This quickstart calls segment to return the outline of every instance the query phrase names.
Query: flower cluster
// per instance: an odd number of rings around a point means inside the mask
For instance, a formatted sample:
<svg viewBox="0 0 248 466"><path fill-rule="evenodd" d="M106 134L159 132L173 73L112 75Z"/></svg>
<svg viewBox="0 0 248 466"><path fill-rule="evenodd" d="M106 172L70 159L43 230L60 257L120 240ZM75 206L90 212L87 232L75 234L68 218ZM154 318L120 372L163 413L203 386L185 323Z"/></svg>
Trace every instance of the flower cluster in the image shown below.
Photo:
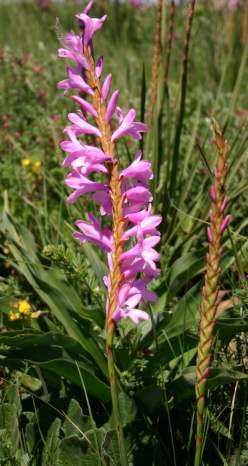
<svg viewBox="0 0 248 466"><path fill-rule="evenodd" d="M38 4L41 10L46 10L49 6L49 0L38 0Z"/></svg>
<svg viewBox="0 0 248 466"><path fill-rule="evenodd" d="M239 0L212 0L213 2L214 8L217 10L219 10L227 7L230 10L235 10L240 4L241 6L241 1Z"/></svg>
<svg viewBox="0 0 248 466"><path fill-rule="evenodd" d="M103 250L107 255L110 273L104 280L108 292L106 311L108 320L115 323L124 318L128 317L135 323L148 318L147 313L136 307L142 302L155 300L157 296L146 287L159 273L156 263L160 260L159 253L153 248L160 242L160 235L157 229L162 217L152 214L151 206L152 197L147 184L153 178L150 162L143 160L141 151L137 151L135 159L128 168L122 169L116 156L116 144L122 137L130 137L139 141L148 128L144 123L136 121L136 112L132 108L126 113L118 106L119 90L116 90L110 95L112 77L110 73L103 79L103 66L104 60L102 56L95 62L94 57L92 39L95 32L101 28L106 20L106 16L99 18L92 18L88 14L94 2L90 1L82 13L75 16L82 31L82 37L71 32L65 36L65 47L58 50L59 57L70 59L74 66L67 66L67 78L57 85L66 93L71 90L76 90L78 94L71 97L79 107L78 112L68 114L69 125L63 130L67 137L60 145L67 155L62 165L71 169L64 183L73 190L66 201L73 203L87 193L91 193L93 201L99 205L99 219L89 212L89 221L76 220L77 230L73 236L82 243L89 241ZM85 142L79 137L85 135ZM101 226L103 223L112 227Z"/></svg>
<svg viewBox="0 0 248 466"><path fill-rule="evenodd" d="M144 10L145 6L143 1L141 0L128 0L129 4L135 7L136 8L141 11Z"/></svg>
<svg viewBox="0 0 248 466"><path fill-rule="evenodd" d="M43 313L40 311L33 311L31 306L27 299L22 299L17 302L11 305L11 309L8 314L8 317L10 321L15 321L27 318L36 319Z"/></svg>
<svg viewBox="0 0 248 466"><path fill-rule="evenodd" d="M40 175L41 171L41 161L39 160L35 160L33 163L30 158L25 158L21 160L21 164L24 169L30 170L30 174L32 172L33 174L37 176Z"/></svg>

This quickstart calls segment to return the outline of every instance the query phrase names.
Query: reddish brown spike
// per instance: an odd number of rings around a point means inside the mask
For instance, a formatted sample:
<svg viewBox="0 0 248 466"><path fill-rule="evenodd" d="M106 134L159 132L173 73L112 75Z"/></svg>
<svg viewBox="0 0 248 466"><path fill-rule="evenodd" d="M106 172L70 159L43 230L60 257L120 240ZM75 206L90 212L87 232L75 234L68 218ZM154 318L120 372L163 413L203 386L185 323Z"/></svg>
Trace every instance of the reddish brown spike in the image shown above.
<svg viewBox="0 0 248 466"><path fill-rule="evenodd" d="M195 385L197 404L196 450L195 459L195 466L200 466L202 454L203 428L204 422L205 400L206 387L209 368L211 360L213 339L213 333L218 305L219 285L220 272L221 272L220 264L222 251L221 240L223 233L221 226L225 217L224 210L222 207L225 196L224 184L226 179L227 171L226 159L227 155L227 143L224 139L218 123L214 120L213 125L215 136L215 143L218 153L217 163L214 172L214 182L211 191L212 193L211 198L210 221L211 235L209 238L209 250L207 256L207 267L204 280L204 285L202 290L200 320L199 341L198 346L196 370L196 385Z"/></svg>

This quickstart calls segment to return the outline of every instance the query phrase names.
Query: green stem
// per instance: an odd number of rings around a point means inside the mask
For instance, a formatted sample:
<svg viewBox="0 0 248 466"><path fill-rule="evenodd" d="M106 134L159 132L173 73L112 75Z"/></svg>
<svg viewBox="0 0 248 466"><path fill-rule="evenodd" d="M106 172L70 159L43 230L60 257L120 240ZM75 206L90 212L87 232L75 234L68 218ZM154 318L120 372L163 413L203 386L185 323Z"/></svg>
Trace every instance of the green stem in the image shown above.
<svg viewBox="0 0 248 466"><path fill-rule="evenodd" d="M198 444L196 447L195 454L195 459L194 466L201 466L202 450L202 444ZM197 435L201 437L199 438L202 438L202 424L198 422L197 429Z"/></svg>
<svg viewBox="0 0 248 466"><path fill-rule="evenodd" d="M120 414L119 410L118 395L118 389L117 387L115 371L113 355L113 345L114 329L113 324L109 324L107 331L107 339L106 343L108 366L109 380L110 384L112 404L113 413L115 428L117 436L119 450L120 456L120 462L121 466L128 466L127 454L125 446L124 435Z"/></svg>

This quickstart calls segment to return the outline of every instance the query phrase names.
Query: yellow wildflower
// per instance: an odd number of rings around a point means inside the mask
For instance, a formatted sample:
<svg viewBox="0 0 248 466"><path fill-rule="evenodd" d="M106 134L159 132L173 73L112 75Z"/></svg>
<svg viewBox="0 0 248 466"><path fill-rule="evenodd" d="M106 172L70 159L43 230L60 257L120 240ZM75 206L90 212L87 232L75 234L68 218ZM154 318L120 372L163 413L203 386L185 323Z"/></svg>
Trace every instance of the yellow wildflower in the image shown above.
<svg viewBox="0 0 248 466"><path fill-rule="evenodd" d="M8 314L8 317L10 321L14 321L19 319L20 317L20 313L18 313L10 311Z"/></svg>
<svg viewBox="0 0 248 466"><path fill-rule="evenodd" d="M30 167L31 161L31 160L27 158L24 159L23 158L21 162L22 166L22 167L27 168L29 165Z"/></svg>
<svg viewBox="0 0 248 466"><path fill-rule="evenodd" d="M41 162L42 161L39 160L35 161L32 165L32 170L34 174L39 175L41 171Z"/></svg>
<svg viewBox="0 0 248 466"><path fill-rule="evenodd" d="M26 315L30 313L31 309L31 306L28 301L24 299L25 300L20 300L18 304L18 307L20 314Z"/></svg>

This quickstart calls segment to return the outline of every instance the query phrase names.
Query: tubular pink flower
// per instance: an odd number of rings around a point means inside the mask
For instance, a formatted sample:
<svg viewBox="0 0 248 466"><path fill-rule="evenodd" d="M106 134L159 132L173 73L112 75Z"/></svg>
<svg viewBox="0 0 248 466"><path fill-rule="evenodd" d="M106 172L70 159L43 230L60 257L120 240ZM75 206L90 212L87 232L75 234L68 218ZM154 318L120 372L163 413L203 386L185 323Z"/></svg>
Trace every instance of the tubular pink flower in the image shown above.
<svg viewBox="0 0 248 466"><path fill-rule="evenodd" d="M107 123L109 123L113 116L115 112L117 106L117 102L119 97L119 90L116 90L112 95L108 103L105 119Z"/></svg>
<svg viewBox="0 0 248 466"><path fill-rule="evenodd" d="M96 65L95 74L96 78L101 78L103 68L104 60L103 56L100 56L98 60Z"/></svg>
<svg viewBox="0 0 248 466"><path fill-rule="evenodd" d="M80 230L80 232L76 232L72 235L81 242L79 243L83 243L87 241L90 241L97 246L102 248L106 252L111 252L113 247L113 240L111 230L106 228L102 229L99 222L93 214L88 214L89 218L92 223L90 224L84 221L80 220L76 221L76 225Z"/></svg>
<svg viewBox="0 0 248 466"><path fill-rule="evenodd" d="M85 120L79 117L77 114L73 113L69 113L68 115L68 119L74 124L73 128L77 133L78 134L91 134L96 136L101 137L101 134L98 128L90 124Z"/></svg>
<svg viewBox="0 0 248 466"><path fill-rule="evenodd" d="M65 181L65 184L70 187L75 189L75 190L67 199L68 203L73 203L81 196L87 193L94 192L98 190L102 190L104 189L104 185L102 183L98 183L90 180L88 178L81 174L80 170L75 170L68 175Z"/></svg>
<svg viewBox="0 0 248 466"><path fill-rule="evenodd" d="M88 94L93 94L93 91L80 74L81 70L81 66L77 69L70 67L67 68L68 79L59 82L58 85L59 88L64 89L64 90L66 94L68 90L73 89L77 89Z"/></svg>
<svg viewBox="0 0 248 466"><path fill-rule="evenodd" d="M152 200L152 196L148 189L145 187L140 185L129 189L125 192L125 195L126 197L129 201L142 202L144 203L149 202Z"/></svg>
<svg viewBox="0 0 248 466"><path fill-rule="evenodd" d="M72 98L75 102L79 104L84 111L90 113L93 117L97 117L98 116L97 112L91 104L86 100L81 97L77 96L72 96Z"/></svg>
<svg viewBox="0 0 248 466"><path fill-rule="evenodd" d="M144 235L158 235L157 227L161 222L161 217L158 215L152 215L146 210L145 212L146 216L140 221L135 222L134 220L139 213L137 214L132 214L126 217L128 217L134 219L132 223L136 223L136 225L130 228L125 231L123 236L123 240L127 240L133 237L134 236L138 236L140 231Z"/></svg>
<svg viewBox="0 0 248 466"><path fill-rule="evenodd" d="M100 205L100 213L102 216L107 215L111 216L112 214L112 204L110 196L108 191L99 190L99 191L94 194L92 198L93 200L94 201Z"/></svg>
<svg viewBox="0 0 248 466"><path fill-rule="evenodd" d="M108 161L109 163L112 159L106 154L98 147L81 144L72 130L67 130L66 132L71 140L67 140L63 141L60 144L61 149L70 154L64 159L63 166L67 167L75 165L75 161L78 159L83 160L87 163L100 163Z"/></svg>
<svg viewBox="0 0 248 466"><path fill-rule="evenodd" d="M141 160L142 156L141 150L137 151L135 159L128 168L124 169L120 174L120 176L127 177L135 179L138 181L145 182L153 178L153 175L151 167L151 162L147 161L143 161Z"/></svg>
<svg viewBox="0 0 248 466"><path fill-rule="evenodd" d="M104 60L101 56L95 64L92 40L94 33L103 26L107 16L98 19L87 16L94 2L90 2L81 14L77 15L82 32L82 38L71 33L66 36L66 48L59 50L59 57L74 60L75 68L67 67L68 78L60 82L58 86L66 92L76 88L80 94L71 97L82 109L76 113L72 112L68 114L70 125L65 128L67 138L59 144L61 149L67 153L62 166L72 169L64 183L73 190L67 199L67 203L73 203L86 194L99 205L99 216L106 216L105 223L109 223L109 228L102 228L100 220L91 214L88 215L89 221L77 220L76 225L78 230L72 235L82 243L89 241L106 252L109 271L108 276L104 279L107 289L106 318L109 335L113 326L123 318L129 318L137 325L139 321L148 319L148 314L140 308L143 302L156 300L156 294L148 289L149 283L160 274L157 265L161 257L154 247L160 242L160 234L157 229L162 217L152 214L151 206L152 196L147 185L153 176L150 162L143 160L141 151L137 151L135 159L127 168L120 169L120 163L116 156L116 142L127 135L138 141L147 130L145 123L135 121L136 113L134 109L130 109L125 115L117 105L119 90L114 91L109 99L109 94L113 75L108 74L101 85ZM80 135L89 135L96 141L88 145L80 139ZM117 129L112 131L116 124L112 119L117 119Z"/></svg>
<svg viewBox="0 0 248 466"><path fill-rule="evenodd" d="M66 47L67 45L68 49L73 51L79 54L85 61L85 57L82 54L82 38L74 33L75 32L71 32L66 34L65 39Z"/></svg>
<svg viewBox="0 0 248 466"><path fill-rule="evenodd" d="M73 33L67 33L65 39L65 43L68 48L60 48L58 51L58 56L61 58L68 58L72 60L77 64L80 64L83 68L88 69L89 65L85 57L81 54L82 48L82 41L80 37Z"/></svg>
<svg viewBox="0 0 248 466"><path fill-rule="evenodd" d="M146 132L147 130L147 125L143 123L137 122L134 121L136 115L136 111L132 108L121 121L121 122L119 126L112 136L111 141L113 141L122 137L126 135L132 136L133 138L138 140L141 139L141 132Z"/></svg>
<svg viewBox="0 0 248 466"><path fill-rule="evenodd" d="M105 15L101 18L100 19L96 18L93 18L89 17L87 13L83 12L84 13L78 14L76 16L77 20L78 18L79 24L83 30L83 37L84 45L86 46L91 42L92 38L96 31L100 29L103 25L107 18L107 15Z"/></svg>
<svg viewBox="0 0 248 466"><path fill-rule="evenodd" d="M102 87L101 98L102 102L104 102L108 96L109 93L112 80L112 75L110 74L108 74L103 83Z"/></svg>
<svg viewBox="0 0 248 466"><path fill-rule="evenodd" d="M140 303L142 296L139 294L132 294L129 292L133 289L130 284L126 284L120 288L118 299L118 305L116 311L113 313L112 318L114 322L118 322L120 320L124 318L130 318L135 324L139 324L139 320L147 320L149 317L147 313L135 307Z"/></svg>

